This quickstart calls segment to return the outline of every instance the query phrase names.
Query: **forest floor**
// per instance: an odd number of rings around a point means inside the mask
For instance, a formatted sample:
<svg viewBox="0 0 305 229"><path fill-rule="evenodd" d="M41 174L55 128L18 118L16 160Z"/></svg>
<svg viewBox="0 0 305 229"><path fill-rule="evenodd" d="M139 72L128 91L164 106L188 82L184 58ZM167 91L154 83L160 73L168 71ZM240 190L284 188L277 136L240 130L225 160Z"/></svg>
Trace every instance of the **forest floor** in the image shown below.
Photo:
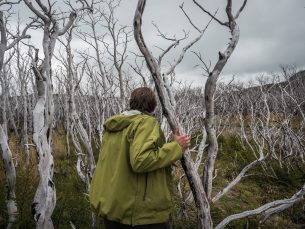
<svg viewBox="0 0 305 229"><path fill-rule="evenodd" d="M265 165L259 165L250 171L249 175L237 185L215 204L211 208L212 217L215 225L227 216L233 214L248 210L254 209L264 204L278 199L289 198L302 187L305 181L305 165L298 161L289 161L289 166L283 166L282 169L278 163L270 161ZM81 181L76 172L76 157L72 149L71 154L68 158L66 151L67 146L63 130L54 130L53 141L53 149L55 161L55 171L54 178L56 189L57 200L56 205L52 218L55 228L60 229L71 228L71 222L77 228L82 229L91 228L91 212L85 186ZM243 167L254 159L249 150L243 148L237 138L227 134L219 137L219 151L216 164L217 175L214 181L214 195L228 184L238 173ZM13 228L20 228L24 229L35 228L35 224L31 212L31 205L36 189L38 182L38 178L35 152L31 150L31 162L29 167L25 168L23 164L23 157L19 155L19 164L17 168L16 197L19 212L18 219ZM304 201L301 202L279 214L273 216L263 224L259 224L259 216L255 216L233 222L226 228L267 228L288 229L305 228L305 216ZM185 228L190 229L196 228L196 212L194 204L186 207L187 218L184 214L179 220L177 216L183 207L177 192L176 191L174 198L173 221L175 229ZM5 200L5 179L4 175L3 164L0 163L0 206L0 228L5 228L7 223L7 216ZM174 175L176 185L181 174L181 166L175 169ZM14 143L14 138L11 138L10 146L12 151L16 153L16 146L21 145ZM185 197L188 193L187 181L181 182L185 189ZM97 219L97 228L103 228L101 220ZM95 155L97 161L99 151L95 148Z"/></svg>

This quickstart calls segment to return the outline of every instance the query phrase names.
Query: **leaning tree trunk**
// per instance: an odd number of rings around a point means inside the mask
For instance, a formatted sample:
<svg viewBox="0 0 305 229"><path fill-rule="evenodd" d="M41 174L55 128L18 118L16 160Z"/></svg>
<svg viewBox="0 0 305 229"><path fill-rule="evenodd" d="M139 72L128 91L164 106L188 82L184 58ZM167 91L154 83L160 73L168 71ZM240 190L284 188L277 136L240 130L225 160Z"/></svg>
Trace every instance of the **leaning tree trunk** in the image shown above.
<svg viewBox="0 0 305 229"><path fill-rule="evenodd" d="M13 223L16 219L17 213L18 215L17 206L15 200L15 191L16 173L14 165L12 161L12 154L8 145L8 140L6 135L3 129L1 123L0 125L0 143L3 161L4 163L4 168L6 176L6 180L7 196L6 201L9 219L8 218L8 223L7 228L11 228Z"/></svg>
<svg viewBox="0 0 305 229"><path fill-rule="evenodd" d="M86 172L89 178L91 178L93 174L95 167L95 161L93 151L91 144L90 130L87 132L78 114L76 109L75 98L75 90L78 86L78 81L76 77L77 72L74 70L73 61L73 57L71 49L72 33L73 27L68 34L68 41L66 46L67 58L67 72L69 99L69 109L71 125L71 133L80 138L87 152L87 160L86 164L87 170ZM87 180L87 188L89 192L90 182L91 181ZM87 117L88 122L88 126L90 125L90 121ZM85 109L87 113L88 109ZM78 158L82 156L78 155ZM78 133L76 134L72 132Z"/></svg>
<svg viewBox="0 0 305 229"><path fill-rule="evenodd" d="M6 179L6 187L7 191L6 200L8 215L9 218L7 228L11 228L13 223L16 219L18 212L17 206L15 200L15 193L16 173L14 164L12 158L12 154L8 144L7 129L6 111L7 101L6 102L8 87L7 77L4 77L3 70L4 61L4 57L5 53L9 48L7 44L7 37L6 25L4 19L3 11L0 11L0 35L1 39L0 46L0 81L2 84L2 100L3 104L2 109L2 123L0 123L0 145L2 154L2 158L4 163L4 167Z"/></svg>
<svg viewBox="0 0 305 229"><path fill-rule="evenodd" d="M73 62L73 57L72 53L71 46L73 27L68 33L67 43L65 46L67 54L67 85L69 101L68 109L69 113L67 118L70 123L70 136L71 134L73 144L76 150L77 156L77 164L76 168L79 176L86 185L86 189L89 194L90 188L90 183L95 167L95 161L93 151L91 144L90 130L86 131L76 109L75 98L75 91L78 87L79 82L80 84L80 79L77 79L77 69L75 70ZM85 147L87 152L85 160L82 159L84 155L81 146L79 142L79 138ZM96 218L94 213L92 211L92 228L96 228ZM85 168L86 175L82 171L82 164ZM90 125L90 120L88 120L88 125ZM84 106L83 109L88 110Z"/></svg>
<svg viewBox="0 0 305 229"><path fill-rule="evenodd" d="M28 130L28 95L27 88L28 90L27 83L28 75L26 67L27 67L27 63L25 59L21 56L20 46L17 43L16 51L17 55L16 60L17 68L17 72L19 77L20 83L20 90L22 103L23 113L22 118L23 116L23 129L21 138L22 138L23 147L25 155L25 166L28 167L30 162L30 151L29 147Z"/></svg>
<svg viewBox="0 0 305 229"><path fill-rule="evenodd" d="M22 141L24 145L25 161L25 166L28 167L30 162L30 152L28 138L28 104L27 100L28 97L27 92L27 88L25 84L25 82L23 82L21 96L22 94L23 112L23 132Z"/></svg>
<svg viewBox="0 0 305 229"><path fill-rule="evenodd" d="M168 121L171 128L174 131L178 126L181 131L181 126L176 117L175 116L175 110L171 104L162 79L161 71L156 61L146 46L141 32L142 18L143 13L146 2L146 0L139 0L135 14L134 21L134 33L135 39L140 50L144 56L149 69L152 75L155 85L161 104L163 112ZM182 166L184 170L190 185L198 212L198 228L212 228L212 221L210 213L210 207L204 190L198 173L191 158L191 153L187 150L184 154L181 160Z"/></svg>

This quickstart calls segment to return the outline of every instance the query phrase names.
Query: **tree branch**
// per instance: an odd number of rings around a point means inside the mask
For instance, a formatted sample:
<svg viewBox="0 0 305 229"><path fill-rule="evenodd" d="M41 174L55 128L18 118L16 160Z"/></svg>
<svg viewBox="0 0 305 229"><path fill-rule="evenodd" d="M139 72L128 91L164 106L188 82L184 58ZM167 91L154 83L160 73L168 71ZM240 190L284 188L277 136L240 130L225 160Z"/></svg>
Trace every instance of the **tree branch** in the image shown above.
<svg viewBox="0 0 305 229"><path fill-rule="evenodd" d="M232 215L226 218L218 224L215 228L216 229L220 229L224 228L227 224L235 220L243 218L254 215L262 214L262 221L266 220L271 214L282 211L288 207L302 200L305 193L305 184L300 191L299 191L290 198L288 199L277 200L266 204L260 207L253 210L246 211L241 213Z"/></svg>
<svg viewBox="0 0 305 229"><path fill-rule="evenodd" d="M241 7L236 14L234 18L236 20L239 16L241 12L242 12L245 7L247 3L247 0L244 0L244 1Z"/></svg>
<svg viewBox="0 0 305 229"><path fill-rule="evenodd" d="M31 37L31 36L27 34L26 33L29 28L31 28L31 27L34 22L34 21L32 22L26 26L22 32L22 34L21 35L16 37L14 41L6 47L6 50L8 50L15 46L17 43L24 39L32 38Z"/></svg>
<svg viewBox="0 0 305 229"><path fill-rule="evenodd" d="M49 20L49 18L41 13L40 12L39 10L34 7L32 1L30 0L23 0L24 2L35 15L45 22L48 22Z"/></svg>
<svg viewBox="0 0 305 229"><path fill-rule="evenodd" d="M208 11L195 0L193 0L194 4L196 4L200 9L211 17L220 24L224 26L228 26L226 25L228 24L221 21Z"/></svg>
<svg viewBox="0 0 305 229"><path fill-rule="evenodd" d="M187 18L191 25L200 33L201 33L201 30L197 27L195 25L191 20L187 13L185 11L183 7L184 6L184 2L180 5L179 6L180 8L184 14Z"/></svg>

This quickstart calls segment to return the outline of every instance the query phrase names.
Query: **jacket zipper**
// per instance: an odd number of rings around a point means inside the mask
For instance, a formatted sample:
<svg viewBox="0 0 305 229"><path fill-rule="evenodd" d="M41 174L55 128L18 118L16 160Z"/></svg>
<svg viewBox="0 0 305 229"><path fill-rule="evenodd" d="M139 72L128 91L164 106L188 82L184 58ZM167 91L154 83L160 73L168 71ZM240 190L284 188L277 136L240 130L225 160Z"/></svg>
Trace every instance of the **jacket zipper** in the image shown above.
<svg viewBox="0 0 305 229"><path fill-rule="evenodd" d="M147 182L148 178L148 173L145 173L145 189L144 190L143 201L146 199L147 187L148 180Z"/></svg>

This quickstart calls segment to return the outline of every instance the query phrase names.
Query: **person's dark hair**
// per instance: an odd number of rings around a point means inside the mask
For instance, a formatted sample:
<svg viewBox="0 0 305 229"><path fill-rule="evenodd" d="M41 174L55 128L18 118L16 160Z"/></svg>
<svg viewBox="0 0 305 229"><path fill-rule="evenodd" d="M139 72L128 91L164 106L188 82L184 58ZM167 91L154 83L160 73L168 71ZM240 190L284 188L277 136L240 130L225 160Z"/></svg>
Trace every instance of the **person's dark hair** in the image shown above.
<svg viewBox="0 0 305 229"><path fill-rule="evenodd" d="M157 105L156 97L154 93L150 88L146 87L138 87L140 88L136 88L131 94L130 101L129 100L130 105L130 109L134 110L138 110L144 113L152 113L155 109Z"/></svg>

